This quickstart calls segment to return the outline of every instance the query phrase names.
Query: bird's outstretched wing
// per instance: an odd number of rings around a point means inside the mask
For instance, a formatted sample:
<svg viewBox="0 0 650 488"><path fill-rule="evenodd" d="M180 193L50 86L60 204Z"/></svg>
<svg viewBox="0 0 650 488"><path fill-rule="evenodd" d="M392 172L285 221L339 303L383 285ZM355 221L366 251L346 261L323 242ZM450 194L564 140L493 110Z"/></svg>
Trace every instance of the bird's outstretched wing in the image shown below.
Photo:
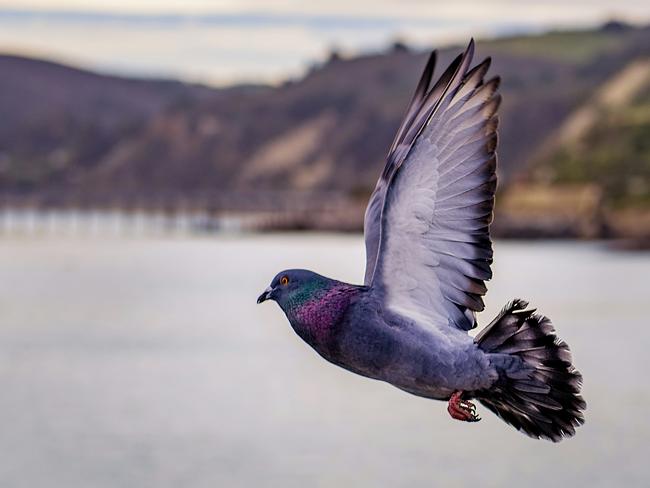
<svg viewBox="0 0 650 488"><path fill-rule="evenodd" d="M387 162L367 208L364 226L367 252L366 284L384 291L389 307L420 322L435 324L448 324L467 331L475 326L474 312L484 309L482 298L486 291L484 281L491 278L492 247L489 235L496 185L496 112L500 102L497 77L483 82L490 63L489 58L470 70L475 44L471 41L466 51L455 59L438 81L432 85L435 55L431 56L389 154Z"/></svg>

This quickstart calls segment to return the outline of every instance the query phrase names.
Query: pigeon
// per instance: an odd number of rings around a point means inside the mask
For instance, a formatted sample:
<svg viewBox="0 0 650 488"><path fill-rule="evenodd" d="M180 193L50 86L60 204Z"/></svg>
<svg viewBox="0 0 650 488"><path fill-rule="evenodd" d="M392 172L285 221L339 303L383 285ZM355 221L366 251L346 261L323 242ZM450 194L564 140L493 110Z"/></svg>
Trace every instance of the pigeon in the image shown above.
<svg viewBox="0 0 650 488"><path fill-rule="evenodd" d="M369 201L364 218L364 231L367 260L363 286L345 283L303 269L280 271L256 301L274 300L281 307L294 331L325 360L356 374L383 381L413 395L446 402L451 418L467 422L479 421L474 399L513 427L531 437L555 442L574 435L576 428L584 423L586 404L581 395L582 376L574 367L568 345L557 336L551 321L520 299L513 300L474 338L468 332L477 326L476 313L484 309L485 282L492 277L493 250L488 227L492 220L496 183L497 110L500 103L498 76L486 80L491 58L471 67L475 48L473 40L434 83L435 50L430 56L387 157L387 161Z"/></svg>

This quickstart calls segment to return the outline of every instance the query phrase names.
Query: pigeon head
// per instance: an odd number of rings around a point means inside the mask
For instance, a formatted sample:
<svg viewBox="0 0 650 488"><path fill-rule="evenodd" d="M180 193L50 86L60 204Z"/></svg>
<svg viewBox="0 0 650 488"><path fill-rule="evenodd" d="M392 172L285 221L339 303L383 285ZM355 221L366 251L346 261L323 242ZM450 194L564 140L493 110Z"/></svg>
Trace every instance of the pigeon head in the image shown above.
<svg viewBox="0 0 650 488"><path fill-rule="evenodd" d="M293 329L307 342L316 348L327 342L336 329L353 296L359 292L360 287L333 280L307 270L286 270L277 274L269 286L257 299L258 304L268 300L275 300L287 316Z"/></svg>
<svg viewBox="0 0 650 488"><path fill-rule="evenodd" d="M283 270L275 276L271 283L257 299L258 304L268 300L274 300L286 312L291 308L299 305L315 297L320 291L325 290L332 281L316 273L307 270L297 269Z"/></svg>

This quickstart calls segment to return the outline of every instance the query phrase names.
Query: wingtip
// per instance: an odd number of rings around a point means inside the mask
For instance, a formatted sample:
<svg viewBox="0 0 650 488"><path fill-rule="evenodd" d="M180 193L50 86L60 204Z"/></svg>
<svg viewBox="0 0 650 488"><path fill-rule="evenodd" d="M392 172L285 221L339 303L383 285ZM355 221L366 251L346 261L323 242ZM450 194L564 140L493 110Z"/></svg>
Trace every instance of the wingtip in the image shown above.
<svg viewBox="0 0 650 488"><path fill-rule="evenodd" d="M424 72L429 74L429 79L427 84L427 86L430 81L430 80L433 75L437 61L437 50L432 50L430 53L426 63Z"/></svg>
<svg viewBox="0 0 650 488"><path fill-rule="evenodd" d="M491 56L489 56L484 59L483 64L487 66L486 70L490 68L492 61L492 60Z"/></svg>
<svg viewBox="0 0 650 488"><path fill-rule="evenodd" d="M475 50L475 45L474 38L472 37L465 51L462 55L464 59L468 59L470 63L473 58Z"/></svg>

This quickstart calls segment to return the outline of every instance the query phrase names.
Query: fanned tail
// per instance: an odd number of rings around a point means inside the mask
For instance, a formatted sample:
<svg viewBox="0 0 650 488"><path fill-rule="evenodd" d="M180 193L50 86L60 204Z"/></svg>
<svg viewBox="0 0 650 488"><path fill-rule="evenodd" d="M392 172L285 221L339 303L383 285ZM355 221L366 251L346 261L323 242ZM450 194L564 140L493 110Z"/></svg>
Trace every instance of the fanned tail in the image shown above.
<svg viewBox="0 0 650 488"><path fill-rule="evenodd" d="M528 302L517 299L506 306L501 313L474 339L479 347L490 354L490 359L499 371L499 378L492 388L476 393L476 398L503 420L531 437L547 439L556 442L573 435L576 427L584 423L583 411L587 406L581 395L582 375L573 367L571 355L568 345L557 337L551 320L528 309Z"/></svg>

